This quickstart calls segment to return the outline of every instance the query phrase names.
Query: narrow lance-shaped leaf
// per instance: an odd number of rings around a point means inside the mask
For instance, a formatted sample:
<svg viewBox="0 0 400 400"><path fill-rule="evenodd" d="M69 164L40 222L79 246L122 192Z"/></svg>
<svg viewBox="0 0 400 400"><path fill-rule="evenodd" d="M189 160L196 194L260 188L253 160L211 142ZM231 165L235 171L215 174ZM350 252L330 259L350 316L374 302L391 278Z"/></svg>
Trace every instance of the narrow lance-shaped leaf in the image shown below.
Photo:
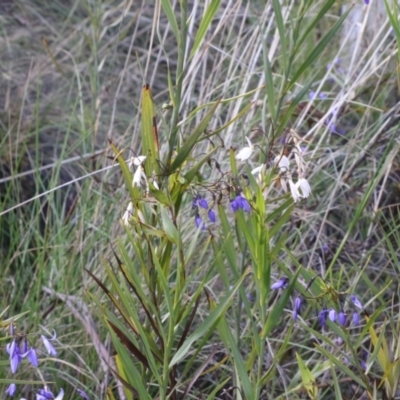
<svg viewBox="0 0 400 400"><path fill-rule="evenodd" d="M141 109L142 113L141 117L142 129L142 151L143 155L147 155L147 159L145 165L146 174L150 176L154 170L157 175L159 172L159 146L156 119L150 87L148 84L143 86L142 95L142 107Z"/></svg>
<svg viewBox="0 0 400 400"><path fill-rule="evenodd" d="M202 120L196 127L190 136L186 139L169 169L169 172L172 173L182 165L186 160L195 145L198 141L200 137L204 132L208 125L211 119L214 115L217 108L220 102L221 101L214 102L214 104Z"/></svg>
<svg viewBox="0 0 400 400"><path fill-rule="evenodd" d="M211 2L204 14L202 19L194 41L192 50L190 54L189 59L191 59L194 55L198 49L202 42L211 23L220 5L220 0L211 0Z"/></svg>
<svg viewBox="0 0 400 400"><path fill-rule="evenodd" d="M308 394L312 400L316 400L317 398L318 392L318 388L317 388L315 379L313 375L307 366L302 359L300 355L296 352L296 357L302 379L303 384Z"/></svg>

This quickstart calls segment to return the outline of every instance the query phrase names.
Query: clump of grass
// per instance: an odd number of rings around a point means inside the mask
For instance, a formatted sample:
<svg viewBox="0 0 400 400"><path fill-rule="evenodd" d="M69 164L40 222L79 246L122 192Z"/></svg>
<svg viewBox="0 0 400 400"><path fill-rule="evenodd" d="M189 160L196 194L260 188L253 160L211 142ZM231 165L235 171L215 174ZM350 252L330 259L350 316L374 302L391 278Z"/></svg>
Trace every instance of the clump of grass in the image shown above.
<svg viewBox="0 0 400 400"><path fill-rule="evenodd" d="M382 230L379 209L384 204L397 154L398 107L394 91L399 38L396 4L387 3L388 18L376 36L376 48L364 52L358 41L360 60L349 64L342 59L341 25L347 16L337 17L334 2L306 2L283 8L279 2L243 4L214 1L209 4L160 2L157 7L101 2L42 3L27 1L2 19L4 43L0 49L5 70L1 157L9 169L3 179L2 223L8 239L2 246L4 262L2 310L10 306L8 315L30 311L16 321L19 331L32 335L40 329L58 330L59 367L40 359L40 370L25 368L15 377L5 369L0 373L11 382L20 379L51 381L54 394L62 386L69 397L77 387L87 390L91 397L107 394L112 398L233 398L300 397L305 390L310 398L332 398L360 398L365 393L395 398L397 389L397 269L396 230L390 216ZM304 171L291 166L294 183L305 173L313 194L295 206L276 183L284 179L275 158L283 153L293 161L298 153L305 159ZM349 295L356 294L365 306L360 327L340 326L330 321L321 332L316 314L326 308L351 311ZM133 185L127 162L138 155L147 155L142 167L149 186ZM250 159L236 163L235 156L246 145L245 136L256 146ZM285 275L290 284L278 293L270 290L270 286ZM305 299L297 321L291 319L296 296ZM75 198L72 209L58 186L64 182ZM242 192L252 211L239 199L237 214L230 210L231 204ZM120 221L130 201L134 207L126 216L129 226L122 230ZM43 151L42 132L51 135L43 143L57 150L49 156ZM250 171L263 164L262 185ZM27 197L21 171L33 188ZM154 141L154 115L158 123L158 148ZM149 83L154 101L148 89L142 92L143 83ZM33 386L17 386L27 394ZM200 206L200 199L206 199L208 210ZM210 209L215 213L216 222L211 224ZM105 291L112 305L102 296Z"/></svg>

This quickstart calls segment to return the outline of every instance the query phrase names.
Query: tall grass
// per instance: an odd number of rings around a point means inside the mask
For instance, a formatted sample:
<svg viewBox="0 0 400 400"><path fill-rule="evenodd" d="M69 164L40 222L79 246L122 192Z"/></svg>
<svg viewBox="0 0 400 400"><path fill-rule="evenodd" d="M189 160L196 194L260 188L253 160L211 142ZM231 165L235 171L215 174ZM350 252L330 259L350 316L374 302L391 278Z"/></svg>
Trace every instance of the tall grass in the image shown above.
<svg viewBox="0 0 400 400"><path fill-rule="evenodd" d="M390 398L398 397L398 266L397 199L399 107L398 87L399 25L397 2L386 1L386 14L377 30L372 32L367 18L376 5L362 6L365 13L351 59L345 58L351 44L342 27L352 9L343 12L334 0L294 2L240 2L224 1L188 2L86 1L27 1L9 5L1 20L2 81L0 151L2 294L3 346L11 342L10 322L18 335L26 334L32 347L41 349L39 369L31 366L25 359L16 374L11 374L6 350L3 357L0 380L5 386L16 381L19 397L32 398L45 383L55 394L64 387L66 398L78 398L77 389L85 390L89 398L146 399ZM296 203L281 186L305 177L311 184L312 195ZM319 322L326 309L348 313L345 326L327 319L322 329ZM49 337L55 329L57 357L47 355L38 334ZM254 146L252 156L243 162L234 158L247 143L246 136ZM252 210L233 210L231 202L241 193ZM282 153L290 159L290 171L284 171L278 166ZM303 303L295 322L292 314L298 297ZM275 291L271 286L287 276L287 286ZM147 178L132 184L139 167ZM350 318L357 310L361 324L355 327ZM364 307L359 311L350 297L355 294ZM147 159L130 166L131 158L142 155ZM260 177L250 171L264 163ZM216 223L210 221L209 208L216 214ZM200 198L207 200L207 211L200 204ZM130 201L133 207L124 215Z"/></svg>

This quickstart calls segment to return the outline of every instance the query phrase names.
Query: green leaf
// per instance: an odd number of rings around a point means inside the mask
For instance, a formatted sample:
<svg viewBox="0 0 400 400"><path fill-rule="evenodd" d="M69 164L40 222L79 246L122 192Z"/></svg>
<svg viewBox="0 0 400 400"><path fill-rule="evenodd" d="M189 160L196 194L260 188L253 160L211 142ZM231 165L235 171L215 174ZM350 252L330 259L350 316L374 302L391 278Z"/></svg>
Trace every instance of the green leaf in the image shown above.
<svg viewBox="0 0 400 400"><path fill-rule="evenodd" d="M190 153L202 134L204 133L220 102L221 101L216 101L214 104L199 124L194 130L190 136L186 139L169 169L170 173L175 172L187 159Z"/></svg>
<svg viewBox="0 0 400 400"><path fill-rule="evenodd" d="M317 388L315 379L313 375L307 366L302 359L300 355L296 352L296 357L300 372L302 379L303 384L308 394L312 400L318 399L317 398L318 392L318 388Z"/></svg>
<svg viewBox="0 0 400 400"><path fill-rule="evenodd" d="M307 58L303 63L298 69L290 80L289 84L286 89L285 92L291 88L308 68L322 53L324 51L329 48L329 47L334 35L335 35L343 23L349 13L352 9L351 5L348 10L339 18L335 24L329 31L314 48Z"/></svg>
<svg viewBox="0 0 400 400"><path fill-rule="evenodd" d="M202 42L211 23L220 5L220 0L211 0L211 2L204 14L197 32L189 58L189 60L194 56Z"/></svg>
<svg viewBox="0 0 400 400"><path fill-rule="evenodd" d="M165 208L166 207L160 207L161 216L162 220L163 228L169 240L175 244L179 244L180 242L180 236L178 231L176 227L167 212Z"/></svg>
<svg viewBox="0 0 400 400"><path fill-rule="evenodd" d="M179 29L176 18L175 17L175 13L169 0L161 0L161 5L167 17L169 23L177 41L179 48L180 42L180 36Z"/></svg>
<svg viewBox="0 0 400 400"><path fill-rule="evenodd" d="M191 347L195 341L199 340L202 337L215 325L224 314L228 308L234 295L237 291L239 287L243 282L246 277L250 272L250 269L247 269L240 279L237 282L232 289L221 301L217 306L202 323L196 330L193 334L188 337L173 357L169 365L170 368L179 363L187 354L191 349Z"/></svg>

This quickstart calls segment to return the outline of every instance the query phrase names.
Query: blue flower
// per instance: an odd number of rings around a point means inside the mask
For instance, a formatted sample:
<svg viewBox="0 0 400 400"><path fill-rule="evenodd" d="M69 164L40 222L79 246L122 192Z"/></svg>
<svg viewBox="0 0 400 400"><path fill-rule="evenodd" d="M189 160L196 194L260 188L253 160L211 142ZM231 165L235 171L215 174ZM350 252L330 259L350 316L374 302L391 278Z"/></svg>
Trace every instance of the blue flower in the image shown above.
<svg viewBox="0 0 400 400"><path fill-rule="evenodd" d="M330 310L324 309L322 310L321 310L318 316L318 319L321 329L324 328L326 319L328 315L329 311Z"/></svg>
<svg viewBox="0 0 400 400"><path fill-rule="evenodd" d="M297 296L295 300L295 303L293 312L292 317L293 315L293 320L296 321L299 314L300 314L301 310L302 302L302 298L299 296Z"/></svg>
<svg viewBox="0 0 400 400"><path fill-rule="evenodd" d="M248 201L247 200L242 194L238 194L235 200L239 209L243 209L245 211L249 213L251 212L251 208Z"/></svg>
<svg viewBox="0 0 400 400"><path fill-rule="evenodd" d="M341 310L338 315L338 323L342 326L344 326L346 323L346 315L344 311L342 310Z"/></svg>
<svg viewBox="0 0 400 400"><path fill-rule="evenodd" d="M231 199L230 201L230 205L231 209L234 213L238 211L239 207L237 202L236 199Z"/></svg>
<svg viewBox="0 0 400 400"><path fill-rule="evenodd" d="M351 295L350 298L350 299L355 306L360 309L363 309L364 308L360 301L358 299L355 295Z"/></svg>
<svg viewBox="0 0 400 400"><path fill-rule="evenodd" d="M54 396L52 392L46 389L39 389L39 391L37 395L37 399L35 400L50 400L54 399Z"/></svg>
<svg viewBox="0 0 400 400"><path fill-rule="evenodd" d="M89 396L82 390L81 389L77 389L78 394L86 400L89 400Z"/></svg>
<svg viewBox="0 0 400 400"><path fill-rule="evenodd" d="M288 278L284 277L274 283L271 287L271 290L277 290L282 288L286 288L288 283Z"/></svg>
<svg viewBox="0 0 400 400"><path fill-rule="evenodd" d="M7 395L13 397L16 392L16 385L15 383L11 383L8 388L5 392Z"/></svg>
<svg viewBox="0 0 400 400"><path fill-rule="evenodd" d="M353 312L353 314L352 318L354 326L358 326L360 321L359 320L359 314L357 312Z"/></svg>
<svg viewBox="0 0 400 400"><path fill-rule="evenodd" d="M330 309L328 315L329 319L333 322L335 322L337 318L337 313L335 309Z"/></svg>
<svg viewBox="0 0 400 400"><path fill-rule="evenodd" d="M216 221L216 215L213 209L209 209L208 214L208 218L209 218L211 222L215 223Z"/></svg>
<svg viewBox="0 0 400 400"><path fill-rule="evenodd" d="M49 355L53 356L57 356L57 352L53 346L50 342L50 340L55 340L56 338L56 334L54 331L54 334L52 338L51 339L47 339L44 335L41 335L41 338L46 349Z"/></svg>
<svg viewBox="0 0 400 400"><path fill-rule="evenodd" d="M204 198L199 195L197 195L193 202L194 205L200 207L204 209L208 209L208 204L205 198Z"/></svg>
<svg viewBox="0 0 400 400"><path fill-rule="evenodd" d="M35 367L38 367L39 362L38 359L37 354L34 348L31 348L27 353L22 356L24 356L26 355L31 364Z"/></svg>
<svg viewBox="0 0 400 400"><path fill-rule="evenodd" d="M199 215L196 215L195 217L195 221L196 227L202 229L200 230L205 230L205 225L202 219Z"/></svg>
<svg viewBox="0 0 400 400"><path fill-rule="evenodd" d="M10 362L11 372L14 373L16 372L20 364L22 359L21 350L18 344L15 339L14 339L12 343L7 345L6 347L6 351L7 351L10 357Z"/></svg>

